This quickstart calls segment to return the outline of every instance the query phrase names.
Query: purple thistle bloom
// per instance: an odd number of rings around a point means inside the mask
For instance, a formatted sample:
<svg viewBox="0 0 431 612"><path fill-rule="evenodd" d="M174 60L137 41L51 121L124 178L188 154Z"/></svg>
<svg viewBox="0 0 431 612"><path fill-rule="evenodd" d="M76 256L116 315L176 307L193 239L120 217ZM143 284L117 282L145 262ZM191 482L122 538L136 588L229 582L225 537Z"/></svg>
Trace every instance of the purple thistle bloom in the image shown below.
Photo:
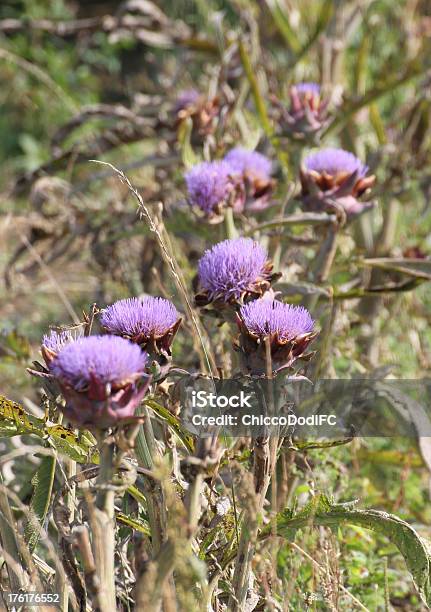
<svg viewBox="0 0 431 612"><path fill-rule="evenodd" d="M346 174L350 175L356 172L358 177L364 177L369 168L363 164L355 155L342 149L327 148L310 155L304 160L304 165L307 170L316 172L320 174L326 174L335 177L341 174Z"/></svg>
<svg viewBox="0 0 431 612"><path fill-rule="evenodd" d="M133 298L120 300L105 309L101 315L101 325L108 333L125 337L141 345L153 344L160 340L160 344L167 350L180 324L180 316L173 303L166 299L148 296L144 298Z"/></svg>
<svg viewBox="0 0 431 612"><path fill-rule="evenodd" d="M286 368L290 368L297 359L307 357L305 353L309 345L316 336L313 319L307 309L291 305L272 299L268 299L264 297L241 307L237 317L240 333L236 348L240 351L243 364L247 370L253 374L261 375L267 373L267 341L270 349L272 370L275 374Z"/></svg>
<svg viewBox="0 0 431 612"><path fill-rule="evenodd" d="M41 350L45 363L48 367L51 362L63 348L74 341L81 336L81 330L66 330L58 332L52 329L49 334L44 335L42 339Z"/></svg>
<svg viewBox="0 0 431 612"><path fill-rule="evenodd" d="M303 95L307 95L307 94L315 96L319 96L321 91L321 87L317 83L311 82L302 82L294 85L298 94Z"/></svg>
<svg viewBox="0 0 431 612"><path fill-rule="evenodd" d="M207 214L217 212L217 208L227 203L228 199L235 187L235 184L232 178L232 168L226 161L214 161L212 162L203 162L195 166L185 175L185 179L191 204L197 206Z"/></svg>
<svg viewBox="0 0 431 612"><path fill-rule="evenodd" d="M56 354L63 348L68 344L76 340L76 336L74 336L70 330L67 330L58 332L52 329L49 334L44 335L42 341L42 346L49 350L51 353Z"/></svg>
<svg viewBox="0 0 431 612"><path fill-rule="evenodd" d="M268 256L266 250L250 238L238 238L220 242L205 252L199 262L198 274L201 287L207 292L209 301L219 298L226 302L232 299L238 299L248 291L253 291L253 287L268 277Z"/></svg>
<svg viewBox="0 0 431 612"><path fill-rule="evenodd" d="M312 154L305 159L300 174L302 189L302 198L304 210L336 212L342 223L350 221L371 208L375 203L364 201L363 197L375 183L375 175L367 176L368 168L356 156L349 152L341 149L327 148Z"/></svg>
<svg viewBox="0 0 431 612"><path fill-rule="evenodd" d="M77 426L99 430L103 430L133 419L137 407L147 391L151 380L145 373L148 357L147 353L143 352L138 345L117 336L87 336L67 344L49 364L50 377L56 379L66 402L61 409L69 420Z"/></svg>
<svg viewBox="0 0 431 612"><path fill-rule="evenodd" d="M306 308L288 304L275 300L260 299L242 306L240 310L240 314L245 326L250 333L262 340L269 336L276 336L279 341L286 342L313 331L314 327L314 322L310 314Z"/></svg>
<svg viewBox="0 0 431 612"><path fill-rule="evenodd" d="M134 381L143 376L148 357L138 346L122 338L111 336L89 336L77 340L64 347L50 365L50 370L54 377L64 384L79 392L84 391L95 383L100 387L110 386L114 388L120 388Z"/></svg>
<svg viewBox="0 0 431 612"><path fill-rule="evenodd" d="M245 174L266 180L270 178L272 166L271 162L267 157L260 153L243 148L239 147L233 149L225 156L224 161L228 162L235 172L241 174Z"/></svg>

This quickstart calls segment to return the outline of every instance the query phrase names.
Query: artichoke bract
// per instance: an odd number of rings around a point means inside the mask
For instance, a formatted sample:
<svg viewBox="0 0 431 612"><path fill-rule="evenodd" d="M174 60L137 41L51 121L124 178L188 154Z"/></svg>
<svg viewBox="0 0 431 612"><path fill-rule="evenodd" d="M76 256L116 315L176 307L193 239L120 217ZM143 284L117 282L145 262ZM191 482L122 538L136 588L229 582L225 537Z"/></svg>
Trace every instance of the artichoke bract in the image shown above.
<svg viewBox="0 0 431 612"><path fill-rule="evenodd" d="M290 102L290 106L288 110L284 109L282 113L283 129L293 138L299 140L310 140L315 139L328 123L328 109L329 101L321 97L321 89L318 84L310 82L303 82L291 86L289 92Z"/></svg>

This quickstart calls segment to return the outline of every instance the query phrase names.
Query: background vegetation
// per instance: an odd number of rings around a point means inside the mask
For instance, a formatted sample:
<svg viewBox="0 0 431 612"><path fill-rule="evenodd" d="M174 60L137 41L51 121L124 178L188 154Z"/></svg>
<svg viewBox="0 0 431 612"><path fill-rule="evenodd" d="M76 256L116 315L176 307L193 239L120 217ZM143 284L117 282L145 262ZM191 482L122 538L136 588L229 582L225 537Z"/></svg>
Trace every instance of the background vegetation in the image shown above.
<svg viewBox="0 0 431 612"><path fill-rule="evenodd" d="M222 226L208 225L192 215L185 201L184 170L198 159L220 157L236 143L258 147L275 160L278 204L257 219L243 219L240 230L266 239L283 275L280 286L293 303L311 302L322 331L316 367L320 376L346 378L357 377L428 378L431 369L430 217L431 6L427 0L170 0L118 2L19 0L0 5L0 190L0 266L0 387L2 395L23 405L39 427L44 415L40 389L25 371L39 355L40 338L50 326L78 324L94 303L101 307L123 297L142 294L167 295L181 308L181 298L152 231L136 214L137 203L111 169L91 162L91 158L110 162L127 173L169 241L188 287L192 286L197 261L204 249L223 238ZM277 539L257 553L254 563L258 609L279 610L425 610L403 558L387 533L375 534L359 523L345 528L304 527L294 543ZM286 138L277 115L276 98L287 104L289 85L299 81L317 81L332 99L332 117L321 138L324 146L338 145L359 155L377 176L376 207L343 231L329 280L316 287L311 270L319 240L318 230L305 224L277 226L264 233L253 229L259 223L298 212L297 194L300 159L311 146ZM321 493L334 495L337 503L359 499L361 507L394 513L425 537L431 537L430 484L430 450L427 439L359 439L339 448L284 453L282 467L290 469L287 502L302 507ZM88 457L72 437L62 441L53 431L30 436L27 426L5 412L10 404L0 404L1 454L17 451L15 458L2 465L4 483L15 496L11 503L16 522L23 526L27 519L20 505L33 505L42 456L27 450L34 442L59 449L60 454L38 516L55 543L58 529L52 518L52 491L58 491L73 473L75 460L87 463ZM118 502L122 512L135 522L118 521L118 582L123 584L121 610L133 607L133 581L127 547L147 538L147 509L138 494ZM209 98L218 95L221 111L213 130L203 134L176 120L173 105L179 92L193 86ZM201 554L178 562L178 610L204 609L197 585L214 560L200 539ZM200 362L190 323L186 322L174 345L174 363L198 371ZM45 547L35 547L36 565L51 588L55 584ZM214 609L223 609L230 587L220 579L215 594ZM169 489L170 511L182 521L174 491ZM247 472L248 454L227 456ZM213 350L223 362L223 335ZM213 322L204 321L210 337L214 334Z"/></svg>

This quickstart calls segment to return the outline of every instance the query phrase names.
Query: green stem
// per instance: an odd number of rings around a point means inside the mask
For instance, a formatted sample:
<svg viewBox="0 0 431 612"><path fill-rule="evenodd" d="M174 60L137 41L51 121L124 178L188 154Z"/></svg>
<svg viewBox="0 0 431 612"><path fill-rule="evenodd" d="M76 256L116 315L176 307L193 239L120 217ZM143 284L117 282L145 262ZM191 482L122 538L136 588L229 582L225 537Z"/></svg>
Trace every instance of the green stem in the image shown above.
<svg viewBox="0 0 431 612"><path fill-rule="evenodd" d="M225 223L226 235L228 239L233 239L237 237L238 233L235 225L233 213L233 210L230 206L225 209L225 218L224 216Z"/></svg>
<svg viewBox="0 0 431 612"><path fill-rule="evenodd" d="M332 225L329 229L316 257L311 276L312 276L311 281L315 284L324 283L328 278L333 263L337 248L338 226ZM317 304L319 298L319 294L311 294L305 301L304 305L311 311L313 311Z"/></svg>
<svg viewBox="0 0 431 612"><path fill-rule="evenodd" d="M255 550L255 546L258 538L259 522L258 516L263 513L264 505L271 480L274 476L276 463L278 443L278 435L270 438L266 435L255 439L253 451L254 463L254 481L257 504L257 512L246 510L241 528L241 535L238 550L237 562L235 567L232 585L234 596L230 597L228 608L236 612L242 612L246 604L252 560ZM275 410L273 380L273 369L269 339L266 343L266 375L268 383L268 391L267 398L269 414L274 414ZM274 527L276 533L276 523ZM276 508L272 509L276 512Z"/></svg>
<svg viewBox="0 0 431 612"><path fill-rule="evenodd" d="M147 501L148 517L151 531L153 555L157 555L165 539L166 513L164 495L161 484L148 478L144 478L144 493ZM155 461L157 454L157 447L148 408L144 406L139 409L139 413L146 417L144 423L140 428L136 440L136 457L140 466L150 470L154 469Z"/></svg>

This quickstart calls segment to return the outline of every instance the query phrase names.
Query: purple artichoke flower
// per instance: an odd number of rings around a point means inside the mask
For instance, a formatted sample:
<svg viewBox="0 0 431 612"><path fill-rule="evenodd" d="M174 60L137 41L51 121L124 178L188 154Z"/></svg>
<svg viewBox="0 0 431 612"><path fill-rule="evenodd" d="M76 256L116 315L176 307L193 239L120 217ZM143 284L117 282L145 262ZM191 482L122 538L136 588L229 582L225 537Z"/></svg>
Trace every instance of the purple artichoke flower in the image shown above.
<svg viewBox="0 0 431 612"><path fill-rule="evenodd" d="M319 151L307 157L301 169L302 199L303 205L306 210L319 212L326 211L340 213L349 221L372 207L375 203L360 200L369 190L375 182L375 176L367 176L368 168L357 158L352 153L339 149L328 148Z"/></svg>
<svg viewBox="0 0 431 612"><path fill-rule="evenodd" d="M71 330L66 330L58 332L52 329L48 334L44 335L42 339L41 350L42 355L47 366L51 363L51 362L64 347L77 339L76 334L73 334Z"/></svg>
<svg viewBox="0 0 431 612"><path fill-rule="evenodd" d="M220 242L205 252L199 262L198 271L198 277L201 291L196 298L196 303L201 306L211 303L222 306L228 303L243 302L253 297L258 297L270 288L271 282L276 277L271 274L272 266L265 249L256 242L249 238L238 238Z"/></svg>
<svg viewBox="0 0 431 612"><path fill-rule="evenodd" d="M127 340L114 336L91 336L81 338L64 346L49 365L50 374L56 379L67 402L63 410L66 417L73 423L79 426L102 430L133 418L136 408L147 391L150 380L145 374L148 356L139 346Z"/></svg>
<svg viewBox="0 0 431 612"><path fill-rule="evenodd" d="M219 221L223 219L223 209L227 206L242 207L244 202L244 195L240 181L236 178L231 165L224 161L215 161L211 162L203 162L193 167L190 171L186 173L185 177L190 203L195 206L201 209L209 220L215 222Z"/></svg>
<svg viewBox="0 0 431 612"><path fill-rule="evenodd" d="M235 174L240 176L243 183L246 196L243 208L252 211L262 210L266 208L274 188L274 182L271 177L272 165L271 160L262 154L258 152L239 147L233 149L225 156L224 160L229 163ZM238 208L236 212L242 212Z"/></svg>
<svg viewBox="0 0 431 612"><path fill-rule="evenodd" d="M264 374L267 370L266 342L269 342L271 354L272 369L275 374L282 369L290 367L299 358L308 357L304 354L310 342L317 336L314 327L314 322L308 310L302 307L284 303L265 296L241 307L237 319L240 332L239 339L236 347L241 353L247 369L254 374Z"/></svg>
<svg viewBox="0 0 431 612"><path fill-rule="evenodd" d="M289 110L283 109L282 114L282 120L284 120L288 134L292 137L300 140L309 139L314 139L323 129L327 124L327 112L329 101L322 99L320 86L312 82L303 82L291 86L289 91L290 101L290 106Z"/></svg>
<svg viewBox="0 0 431 612"><path fill-rule="evenodd" d="M111 334L121 336L128 339L153 353L159 354L170 355L170 347L181 322L181 318L173 303L166 299L151 297L133 298L120 300L109 306L102 312L100 320L104 330Z"/></svg>
<svg viewBox="0 0 431 612"><path fill-rule="evenodd" d="M224 160L229 163L232 168L239 174L249 174L255 177L266 180L270 178L272 166L271 160L270 160L264 155L254 151L239 147L233 149L225 156Z"/></svg>

